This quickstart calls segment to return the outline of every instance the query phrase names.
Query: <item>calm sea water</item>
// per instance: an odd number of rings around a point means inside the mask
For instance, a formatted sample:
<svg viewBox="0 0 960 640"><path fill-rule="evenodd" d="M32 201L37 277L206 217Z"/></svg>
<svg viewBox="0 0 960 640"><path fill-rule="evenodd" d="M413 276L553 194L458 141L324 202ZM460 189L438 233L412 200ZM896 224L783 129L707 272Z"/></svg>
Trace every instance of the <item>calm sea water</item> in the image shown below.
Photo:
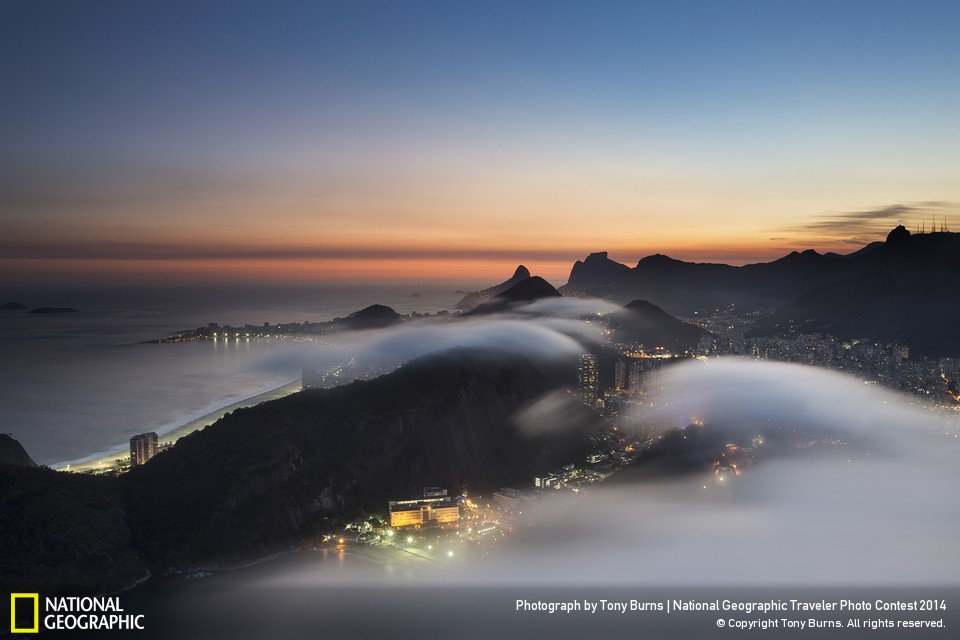
<svg viewBox="0 0 960 640"><path fill-rule="evenodd" d="M430 312L451 308L461 296L451 286L401 285L391 287L186 287L178 288L3 291L0 302L17 301L30 306L68 306L81 310L78 314L38 315L16 310L0 313L0 431L15 436L38 463L50 464L77 459L124 444L134 434L152 430L165 430L240 399L272 389L298 378L300 372L259 368L256 363L279 346L276 342L260 341L222 343L138 344L210 322L233 325L328 320L376 303L389 305L401 313Z"/></svg>

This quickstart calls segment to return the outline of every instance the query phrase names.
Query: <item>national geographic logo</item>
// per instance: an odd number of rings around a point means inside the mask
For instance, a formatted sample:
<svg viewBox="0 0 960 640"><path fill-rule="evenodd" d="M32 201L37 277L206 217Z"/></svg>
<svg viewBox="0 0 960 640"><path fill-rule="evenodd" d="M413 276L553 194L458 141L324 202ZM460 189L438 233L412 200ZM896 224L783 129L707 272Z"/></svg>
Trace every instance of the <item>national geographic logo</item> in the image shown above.
<svg viewBox="0 0 960 640"><path fill-rule="evenodd" d="M11 593L10 598L10 629L11 633L39 633L39 593Z"/></svg>
<svg viewBox="0 0 960 640"><path fill-rule="evenodd" d="M41 629L45 631L79 630L84 631L145 630L145 615L126 613L120 604L119 597L48 597L41 599L40 593L10 593L10 633L15 634L30 634L39 633Z"/></svg>

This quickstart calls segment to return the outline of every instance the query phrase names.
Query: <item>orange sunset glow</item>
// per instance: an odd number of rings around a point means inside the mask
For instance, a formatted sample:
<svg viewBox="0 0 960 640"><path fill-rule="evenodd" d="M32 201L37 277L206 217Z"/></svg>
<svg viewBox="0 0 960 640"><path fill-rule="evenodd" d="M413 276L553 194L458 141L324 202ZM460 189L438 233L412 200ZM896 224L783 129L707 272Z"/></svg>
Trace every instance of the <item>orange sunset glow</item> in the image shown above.
<svg viewBox="0 0 960 640"><path fill-rule="evenodd" d="M256 10L239 10L228 26L216 12L199 12L195 29L159 9L147 9L124 31L74 26L69 10L49 20L33 41L11 30L3 40L18 63L5 82L16 99L0 103L0 119L9 131L0 160L0 267L12 281L130 280L266 281L405 280L481 281L503 278L520 262L553 281L563 282L574 261L599 250L628 265L654 252L685 260L741 264L771 260L801 249L849 253L881 238L901 220L910 228L950 221L960 202L956 83L950 83L956 58L924 40L910 44L851 37L863 14L810 25L821 36L812 50L793 27L771 39L750 22L797 25L811 18L798 9L771 9L766 17L705 7L676 17L667 9L622 6L610 15L583 7L545 12L528 7L507 26L474 8L398 15L394 7L370 15L303 7L281 15L269 30ZM636 36L660 18L672 27Z"/></svg>

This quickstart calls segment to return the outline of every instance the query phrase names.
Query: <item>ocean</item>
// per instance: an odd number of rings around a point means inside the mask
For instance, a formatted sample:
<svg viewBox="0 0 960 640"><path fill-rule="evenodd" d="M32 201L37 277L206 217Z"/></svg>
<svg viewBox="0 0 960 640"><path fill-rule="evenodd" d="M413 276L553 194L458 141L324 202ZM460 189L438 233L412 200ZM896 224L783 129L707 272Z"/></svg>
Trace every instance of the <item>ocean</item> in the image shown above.
<svg viewBox="0 0 960 640"><path fill-rule="evenodd" d="M5 287L0 302L18 301L32 308L43 306L72 307L79 313L41 315L18 311L0 311L0 427L1 431L17 438L36 462L53 466L124 447L132 435L148 431L166 431L219 408L299 379L300 371L258 366L261 361L277 349L282 341L198 342L162 344L140 344L212 322L235 325L309 321L319 322L346 315L371 304L385 304L404 314L412 312L430 313L452 308L462 295L447 285L400 284L389 286L257 286L112 288L108 287L14 290Z"/></svg>

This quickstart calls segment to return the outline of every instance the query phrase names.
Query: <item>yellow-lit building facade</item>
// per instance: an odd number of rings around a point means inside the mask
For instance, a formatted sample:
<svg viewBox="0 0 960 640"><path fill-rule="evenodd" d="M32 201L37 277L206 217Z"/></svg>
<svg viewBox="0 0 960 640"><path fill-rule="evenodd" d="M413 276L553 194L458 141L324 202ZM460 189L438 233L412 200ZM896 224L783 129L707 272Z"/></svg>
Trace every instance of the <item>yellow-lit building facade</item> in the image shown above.
<svg viewBox="0 0 960 640"><path fill-rule="evenodd" d="M451 506L446 506L433 508L429 509L429 517L428 519L437 521L441 523L447 523L459 521L460 517L460 510L458 506L453 505Z"/></svg>
<svg viewBox="0 0 960 640"><path fill-rule="evenodd" d="M409 508L405 509L400 509L395 511L391 511L390 516L390 525L395 528L420 525L423 521L423 514L421 509L417 508Z"/></svg>
<svg viewBox="0 0 960 640"><path fill-rule="evenodd" d="M429 499L394 501L389 501L390 521L391 527L397 528L423 525L431 521L439 523L452 523L460 520L460 509L458 505L447 498Z"/></svg>

